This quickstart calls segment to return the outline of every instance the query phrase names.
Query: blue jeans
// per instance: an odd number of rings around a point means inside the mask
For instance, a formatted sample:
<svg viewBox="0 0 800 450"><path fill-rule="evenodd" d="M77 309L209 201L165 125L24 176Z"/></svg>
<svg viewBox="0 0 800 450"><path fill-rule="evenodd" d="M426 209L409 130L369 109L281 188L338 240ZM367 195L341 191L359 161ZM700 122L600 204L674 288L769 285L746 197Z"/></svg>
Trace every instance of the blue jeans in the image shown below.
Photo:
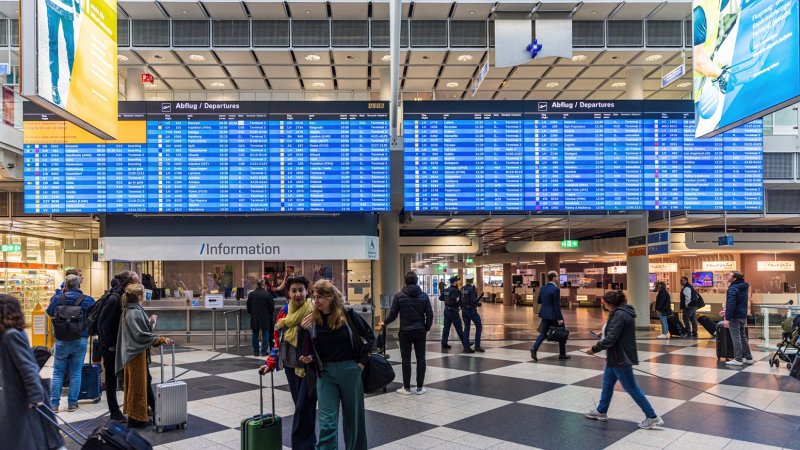
<svg viewBox="0 0 800 450"><path fill-rule="evenodd" d="M657 416L654 410L635 380L632 366L626 365L627 366L613 367L606 366L603 377L602 391L600 401L597 407L597 411L601 413L607 413L617 380L619 380L625 390L634 400L648 418L653 418Z"/></svg>
<svg viewBox="0 0 800 450"><path fill-rule="evenodd" d="M659 313L659 318L661 325L662 329L662 333L660 334L667 335L668 333L668 329L669 331L668 324L668 315L662 314L664 313Z"/></svg>
<svg viewBox="0 0 800 450"><path fill-rule="evenodd" d="M465 341L463 331L461 319L457 310L452 310L446 308L444 312L444 322L441 341L442 346L445 346L448 342L451 326L454 326L459 339L466 348L468 345L468 341Z"/></svg>
<svg viewBox="0 0 800 450"><path fill-rule="evenodd" d="M476 330L475 337L475 346L480 347L482 328L481 318L477 311L473 309L462 309L462 315L464 323L464 339L469 346L470 338L469 339L470 333L471 323L474 322Z"/></svg>
<svg viewBox="0 0 800 450"><path fill-rule="evenodd" d="M73 341L62 341L56 340L54 355L55 360L54 364L53 377L51 383L51 408L58 408L60 403L64 374L68 371L70 375L70 383L68 397L68 405L72 405L77 404L81 386L81 373L87 348L87 338L81 338Z"/></svg>
<svg viewBox="0 0 800 450"><path fill-rule="evenodd" d="M57 87L59 79L59 66L58 43L59 27L63 30L69 72L71 77L75 56L73 17L68 18L59 14L50 8L47 8L48 35L49 53L49 64L51 75L52 86Z"/></svg>
<svg viewBox="0 0 800 450"><path fill-rule="evenodd" d="M271 349L270 346L271 339L270 338L271 334L269 328L261 330L255 329L252 330L252 343L254 355L259 355L259 345L262 344L260 355L264 356L268 355ZM263 343L259 341L259 332L262 336Z"/></svg>

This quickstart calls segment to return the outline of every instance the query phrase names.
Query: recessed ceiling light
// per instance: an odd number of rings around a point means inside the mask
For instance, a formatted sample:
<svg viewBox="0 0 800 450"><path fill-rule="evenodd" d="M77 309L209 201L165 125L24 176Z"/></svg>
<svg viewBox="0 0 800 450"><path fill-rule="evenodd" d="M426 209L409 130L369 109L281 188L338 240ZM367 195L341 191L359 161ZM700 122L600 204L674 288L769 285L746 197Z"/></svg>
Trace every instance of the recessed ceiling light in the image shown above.
<svg viewBox="0 0 800 450"><path fill-rule="evenodd" d="M459 87L459 83L457 82L449 82L445 85L449 88L457 88Z"/></svg>
<svg viewBox="0 0 800 450"><path fill-rule="evenodd" d="M154 57L152 58L159 60L163 59L164 57L162 55L156 54L152 56Z"/></svg>
<svg viewBox="0 0 800 450"><path fill-rule="evenodd" d="M474 10L469 10L468 13L470 15L475 15L476 13L476 11Z"/></svg>
<svg viewBox="0 0 800 450"><path fill-rule="evenodd" d="M221 82L212 82L210 85L211 87L220 88L225 86L225 84Z"/></svg>
<svg viewBox="0 0 800 450"><path fill-rule="evenodd" d="M616 55L615 55L610 57L611 60L616 60L614 61L621 59L621 57Z"/></svg>
<svg viewBox="0 0 800 450"><path fill-rule="evenodd" d="M184 9L185 10L181 10L181 13L184 14L184 15L189 13L189 11Z"/></svg>
<svg viewBox="0 0 800 450"><path fill-rule="evenodd" d="M129 59L126 55L118 54L117 58L119 62L120 61L124 62L129 60Z"/></svg>
<svg viewBox="0 0 800 450"><path fill-rule="evenodd" d="M615 88L625 87L626 86L626 82L613 82L611 86Z"/></svg>
<svg viewBox="0 0 800 450"><path fill-rule="evenodd" d="M356 59L356 56L352 55L346 55L345 58L347 60L351 60L351 61Z"/></svg>
<svg viewBox="0 0 800 450"><path fill-rule="evenodd" d="M154 83L146 83L143 85L147 88L155 88L159 86L157 83L153 82Z"/></svg>
<svg viewBox="0 0 800 450"><path fill-rule="evenodd" d="M579 55L574 55L571 59L576 62L583 61L587 59L587 57L586 55L578 54Z"/></svg>
<svg viewBox="0 0 800 450"><path fill-rule="evenodd" d="M464 54L457 57L457 61L462 62L469 62L473 60L473 56L468 54Z"/></svg>
<svg viewBox="0 0 800 450"><path fill-rule="evenodd" d="M311 10L307 9L305 10L305 14L311 14Z"/></svg>
<svg viewBox="0 0 800 450"><path fill-rule="evenodd" d="M391 57L391 55L387 54L388 55L383 55L381 58L382 61L386 62L390 61Z"/></svg>
<svg viewBox="0 0 800 450"><path fill-rule="evenodd" d="M663 55L661 54L652 54L654 55L647 56L645 59L645 61L650 62L654 62L659 60L663 58Z"/></svg>
<svg viewBox="0 0 800 450"><path fill-rule="evenodd" d="M316 54L307 54L304 59L307 61L312 62L317 62L321 60L321 56Z"/></svg>
<svg viewBox="0 0 800 450"><path fill-rule="evenodd" d="M421 58L424 60L431 60L432 58L431 56L427 55L423 55Z"/></svg>
<svg viewBox="0 0 800 450"><path fill-rule="evenodd" d="M691 82L683 82L678 84L677 83L677 87L681 88L685 88L691 86Z"/></svg>
<svg viewBox="0 0 800 450"><path fill-rule="evenodd" d="M324 82L314 82L313 84L312 82L312 87L319 88L323 88L326 86Z"/></svg>
<svg viewBox="0 0 800 450"><path fill-rule="evenodd" d="M206 57L202 55L198 54L192 54L188 56L191 61L201 62L206 60Z"/></svg>
<svg viewBox="0 0 800 450"><path fill-rule="evenodd" d="M555 88L560 86L560 83L556 82L548 82L546 85L547 88Z"/></svg>

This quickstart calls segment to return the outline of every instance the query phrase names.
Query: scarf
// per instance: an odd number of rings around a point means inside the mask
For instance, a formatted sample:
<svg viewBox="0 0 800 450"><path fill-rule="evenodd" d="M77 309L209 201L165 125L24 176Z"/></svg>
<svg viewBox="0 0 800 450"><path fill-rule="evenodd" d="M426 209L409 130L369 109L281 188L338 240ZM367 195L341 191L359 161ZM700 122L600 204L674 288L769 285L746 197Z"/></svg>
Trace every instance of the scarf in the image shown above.
<svg viewBox="0 0 800 450"><path fill-rule="evenodd" d="M284 329L283 336L284 341L293 347L297 347L300 325L303 319L312 309L312 302L308 298L303 305L298 307L290 300L287 315L276 322L276 327ZM301 378L305 376L305 368L301 367L295 367L294 371L297 376Z"/></svg>

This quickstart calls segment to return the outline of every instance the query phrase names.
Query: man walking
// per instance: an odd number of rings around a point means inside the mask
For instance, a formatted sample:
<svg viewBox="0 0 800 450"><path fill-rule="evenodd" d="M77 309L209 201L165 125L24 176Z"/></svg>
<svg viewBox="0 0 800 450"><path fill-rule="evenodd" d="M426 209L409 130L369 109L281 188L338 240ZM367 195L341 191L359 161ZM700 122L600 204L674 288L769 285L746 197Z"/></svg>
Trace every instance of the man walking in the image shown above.
<svg viewBox="0 0 800 450"><path fill-rule="evenodd" d="M482 323L480 315L477 310L479 305L477 291L473 284L474 278L474 274L469 273L465 277L465 284L462 290L462 315L464 322L464 336L468 346L470 342L470 333L471 323L474 323L476 328L475 337L475 346L474 351L482 353L486 351L481 346Z"/></svg>
<svg viewBox="0 0 800 450"><path fill-rule="evenodd" d="M542 305L538 316L542 319L540 333L531 349L531 357L534 361L538 361L537 353L539 348L543 342L550 328L564 325L564 321L560 306L560 289L555 281L559 278L559 273L554 271L547 272L547 283L540 290L537 302ZM571 358L566 352L565 342L559 342L559 360L567 360Z"/></svg>
<svg viewBox="0 0 800 450"><path fill-rule="evenodd" d="M426 336L433 323L433 312L428 295L418 286L418 277L415 272L409 271L405 276L405 287L394 296L389 314L380 326L384 327L400 317L399 342L402 362L403 386L396 391L400 394L407 395L414 393L418 395L425 393L424 382L426 367ZM416 358L416 389L413 393L410 388L411 366L411 352L412 344Z"/></svg>
<svg viewBox="0 0 800 450"><path fill-rule="evenodd" d="M51 383L51 406L55 411L59 411L59 407L64 374L68 372L70 376L70 383L68 399L68 411L72 412L79 408L77 404L81 386L81 373L87 348L88 329L86 321L88 308L95 302L92 298L82 293L80 289L81 278L76 275L67 275L64 290L58 295L53 296L47 310L47 314L52 318L55 337L54 365L53 376Z"/></svg>
<svg viewBox="0 0 800 450"><path fill-rule="evenodd" d="M696 315L696 311L699 305L699 300L698 295L694 288L691 285L687 277L681 277L680 281L682 285L680 296L680 306L683 313L683 321L685 326L690 334L690 336L696 338L698 335L698 325Z"/></svg>
<svg viewBox="0 0 800 450"><path fill-rule="evenodd" d="M274 300L272 296L265 288L266 281L263 279L258 280L256 289L248 294L246 307L251 319L252 341L254 356L267 356L273 346L274 314ZM259 332L262 336L261 350L259 353Z"/></svg>
<svg viewBox="0 0 800 450"><path fill-rule="evenodd" d="M466 341L463 332L461 319L458 313L461 303L461 292L457 286L458 276L452 276L449 280L451 285L445 289L444 296L445 309L444 314L444 324L442 333L441 344L442 349L448 349L452 348L448 343L451 326L454 326L457 334L464 347L463 353L476 353L470 347L468 341Z"/></svg>
<svg viewBox="0 0 800 450"><path fill-rule="evenodd" d="M744 364L753 364L754 361L749 346L748 338L746 333L748 302L748 296L749 284L745 282L743 274L735 271L730 274L729 279L730 285L727 291L725 313L723 324L724 328L729 328L734 350L734 359L727 362L726 364L732 366L741 366Z"/></svg>

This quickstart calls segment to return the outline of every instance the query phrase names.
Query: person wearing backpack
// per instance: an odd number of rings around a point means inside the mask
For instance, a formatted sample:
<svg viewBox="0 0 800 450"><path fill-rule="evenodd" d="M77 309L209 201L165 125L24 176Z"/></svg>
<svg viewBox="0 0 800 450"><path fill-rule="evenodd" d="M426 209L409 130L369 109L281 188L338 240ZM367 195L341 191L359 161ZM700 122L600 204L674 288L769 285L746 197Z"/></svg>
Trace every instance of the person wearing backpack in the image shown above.
<svg viewBox="0 0 800 450"><path fill-rule="evenodd" d="M103 365L103 369L106 375L105 384L106 398L111 419L123 423L127 420L120 408L117 398L117 377L110 374L116 374L116 348L122 310L121 303L121 298L127 287L134 284L139 284L139 275L135 272L126 270L115 275L110 291L98 300L98 305L90 310L90 316L95 315L94 308L99 308L97 316L96 330L100 343Z"/></svg>
<svg viewBox="0 0 800 450"><path fill-rule="evenodd" d="M680 293L680 308L683 312L683 321L692 338L698 338L698 324L696 315L696 311L700 306L701 301L699 295L691 285L687 277L681 277L680 281L682 286Z"/></svg>
<svg viewBox="0 0 800 450"><path fill-rule="evenodd" d="M94 300L80 290L81 278L76 275L69 275L65 278L64 289L59 295L54 295L47 309L47 313L52 319L55 337L54 364L53 377L51 383L51 407L58 413L64 375L68 372L70 376L70 382L67 411L71 412L76 410L81 384L81 373L87 348L88 329L86 320L88 309L94 304Z"/></svg>

